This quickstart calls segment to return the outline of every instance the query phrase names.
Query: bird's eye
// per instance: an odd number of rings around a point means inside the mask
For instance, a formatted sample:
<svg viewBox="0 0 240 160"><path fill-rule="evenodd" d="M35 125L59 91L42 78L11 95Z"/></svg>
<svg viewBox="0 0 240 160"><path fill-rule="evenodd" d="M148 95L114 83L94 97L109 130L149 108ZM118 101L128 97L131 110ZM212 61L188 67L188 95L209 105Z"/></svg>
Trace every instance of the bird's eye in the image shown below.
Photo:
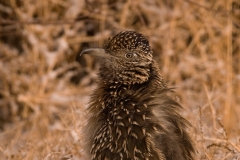
<svg viewBox="0 0 240 160"><path fill-rule="evenodd" d="M130 58L137 57L137 54L133 52L128 52L130 53L126 53L125 56L126 58Z"/></svg>

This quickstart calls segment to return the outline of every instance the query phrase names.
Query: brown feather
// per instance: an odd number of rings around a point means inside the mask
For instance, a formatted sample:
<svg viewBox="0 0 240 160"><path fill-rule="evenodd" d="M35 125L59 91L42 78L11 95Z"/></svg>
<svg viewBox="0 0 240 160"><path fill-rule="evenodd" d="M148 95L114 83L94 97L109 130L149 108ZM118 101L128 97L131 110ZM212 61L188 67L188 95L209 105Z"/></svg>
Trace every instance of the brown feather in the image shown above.
<svg viewBox="0 0 240 160"><path fill-rule="evenodd" d="M125 31L118 34L107 42L104 46L104 53L100 59L101 65L99 75L98 86L92 95L87 112L90 118L85 130L86 140L86 151L92 160L102 160L106 159L113 160L136 160L140 159L159 160L193 160L194 148L190 135L186 132L186 128L190 124L179 113L181 106L167 95L173 90L168 88L165 81L161 75L156 62L152 58L152 51L146 38L142 35L133 31Z"/></svg>

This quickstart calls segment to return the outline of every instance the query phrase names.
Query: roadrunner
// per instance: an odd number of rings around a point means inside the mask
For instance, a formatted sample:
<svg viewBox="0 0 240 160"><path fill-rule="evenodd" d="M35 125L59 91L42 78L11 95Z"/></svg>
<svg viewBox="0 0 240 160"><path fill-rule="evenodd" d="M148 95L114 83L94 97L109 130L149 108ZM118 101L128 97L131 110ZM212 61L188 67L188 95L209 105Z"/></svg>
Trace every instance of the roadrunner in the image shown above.
<svg viewBox="0 0 240 160"><path fill-rule="evenodd" d="M150 47L147 39L141 34L134 31L124 31L119 33L111 39L108 40L102 48L93 48L84 50L81 54L87 54L96 56L101 63L99 72L98 85L91 98L87 111L90 117L87 125L85 128L85 134L86 144L85 149L90 159L95 160L192 160L194 153L194 147L190 137L186 130L189 123L178 113L181 106L167 94L172 90L167 87L166 83L161 75L157 64L152 57L153 52Z"/></svg>

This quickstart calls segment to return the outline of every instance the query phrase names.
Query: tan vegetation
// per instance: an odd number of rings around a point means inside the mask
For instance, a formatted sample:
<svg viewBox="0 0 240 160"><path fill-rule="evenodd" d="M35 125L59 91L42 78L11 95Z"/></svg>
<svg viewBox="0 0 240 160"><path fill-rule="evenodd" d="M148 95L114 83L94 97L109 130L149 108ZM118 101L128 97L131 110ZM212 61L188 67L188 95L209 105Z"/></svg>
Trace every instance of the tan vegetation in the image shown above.
<svg viewBox="0 0 240 160"><path fill-rule="evenodd" d="M42 1L28 0L0 0L0 155L1 159L25 160L40 159L48 160L53 159L83 159L81 137L81 128L86 122L84 117L87 100L96 83L96 76L98 65L89 57L77 57L79 64L74 59L84 48L101 46L107 38L122 30L135 30L145 35L149 40L154 53L155 60L159 63L162 73L169 82L169 86L175 87L177 97L184 108L182 114L194 125L190 131L195 139L198 150L197 159L217 160L222 159L240 159L240 50L240 2L236 0L215 0L211 1L175 0L164 1L158 0L122 0L116 1L108 0L46 0Z"/></svg>

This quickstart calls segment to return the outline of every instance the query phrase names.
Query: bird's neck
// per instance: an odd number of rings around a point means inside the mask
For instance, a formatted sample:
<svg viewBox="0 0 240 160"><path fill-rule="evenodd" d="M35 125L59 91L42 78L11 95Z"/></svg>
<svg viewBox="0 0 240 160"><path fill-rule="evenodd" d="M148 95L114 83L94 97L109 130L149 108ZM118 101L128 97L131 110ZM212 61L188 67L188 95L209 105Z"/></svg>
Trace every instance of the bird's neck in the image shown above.
<svg viewBox="0 0 240 160"><path fill-rule="evenodd" d="M149 77L145 78L147 79L145 80L140 83L132 83L127 81L121 80L121 77L116 77L111 75L113 74L109 71L110 73L101 74L100 72L99 77L99 87L108 92L106 94L117 95L120 90L122 92L120 93L128 92L141 88L141 89L145 88L149 88L159 89L166 88L166 83L162 76L161 77L160 71L156 62L153 60L151 65L150 66L150 70Z"/></svg>
<svg viewBox="0 0 240 160"><path fill-rule="evenodd" d="M158 67L155 61L153 61L153 62L150 69L151 74L147 81L143 83L137 84L125 85L127 84L113 82L109 81L105 81L105 83L102 83L98 85L98 90L97 88L98 93L95 93L94 96L96 96L97 102L99 107L96 107L99 109L98 113L102 113L100 117L104 119L104 117L108 117L110 112L117 109L120 111L125 110L124 106L131 104L141 103L142 99L138 99L138 98L143 97L147 95L149 96L149 93L157 92L158 91L166 88L166 84L163 78L160 74L159 68Z"/></svg>

